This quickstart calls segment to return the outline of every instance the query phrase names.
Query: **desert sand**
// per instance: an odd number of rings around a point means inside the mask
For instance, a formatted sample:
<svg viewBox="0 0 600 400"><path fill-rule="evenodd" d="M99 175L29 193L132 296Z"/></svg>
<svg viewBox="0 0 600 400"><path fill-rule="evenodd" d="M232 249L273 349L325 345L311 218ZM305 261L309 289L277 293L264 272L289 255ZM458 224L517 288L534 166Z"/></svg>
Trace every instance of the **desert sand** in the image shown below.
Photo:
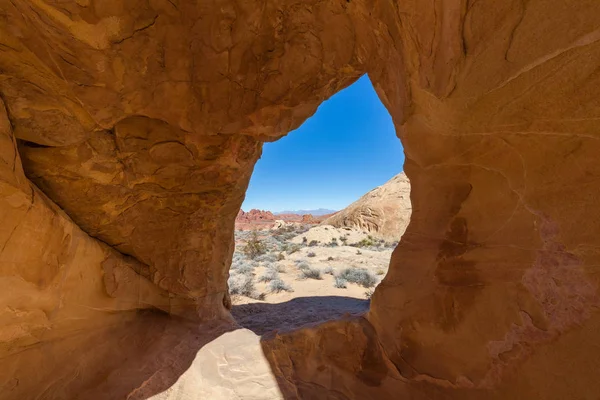
<svg viewBox="0 0 600 400"><path fill-rule="evenodd" d="M236 294L232 295L232 314L241 325L266 333L272 330L292 330L309 324L336 319L346 314L359 315L367 311L370 297L374 289L387 272L393 245L375 241L380 246L362 247L350 246L370 238L369 234L355 229L341 228L325 225L319 225L299 234L286 241L272 244L266 254L258 257L255 262L244 257L244 265L257 264L252 270L245 273L253 279L255 290L250 297ZM335 277L348 268L361 268L369 272L375 279L373 286L367 287L354 283L347 283L345 288L335 287ZM269 288L269 282L261 282L260 277L268 273L274 266L277 270L279 278L293 290L274 292ZM243 250L246 242L240 237L249 237L249 233L237 231L238 238L235 257L243 257ZM302 264L320 272L319 280L303 277ZM264 242L272 241L276 233L272 230L263 230L258 233ZM279 249L295 245L299 246L297 250L290 254ZM297 224L288 224L288 228L303 230L308 228ZM271 258L281 254L285 259L275 261ZM234 265L231 272L235 277L237 273ZM340 245L330 245L335 238ZM346 238L347 245L343 245L341 238Z"/></svg>

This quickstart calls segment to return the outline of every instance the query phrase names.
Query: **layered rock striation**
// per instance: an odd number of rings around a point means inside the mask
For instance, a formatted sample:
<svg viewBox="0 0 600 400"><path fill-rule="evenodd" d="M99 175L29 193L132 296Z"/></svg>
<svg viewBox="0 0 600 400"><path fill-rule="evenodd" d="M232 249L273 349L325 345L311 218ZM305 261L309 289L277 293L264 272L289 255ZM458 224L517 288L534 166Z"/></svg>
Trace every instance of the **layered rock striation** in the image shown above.
<svg viewBox="0 0 600 400"><path fill-rule="evenodd" d="M410 182L404 173L400 173L384 184L368 192L359 199L344 209L325 219L322 224L358 229L368 232L377 237L392 241L399 241L409 223L411 214L410 191Z"/></svg>
<svg viewBox="0 0 600 400"><path fill-rule="evenodd" d="M0 0L0 289L0 359L0 391L4 398L150 398L176 382L170 371L183 371L202 341L179 317L203 322L228 319L227 275L233 249L233 227L263 142L279 139L312 115L321 102L367 73L390 114L405 148L405 172L411 183L412 217L365 318L341 321L263 340L263 347L286 398L326 398L587 399L597 397L600 351L598 347L600 238L598 211L600 91L600 4L596 0L464 1L447 0L257 1L198 1ZM139 309L167 311L173 317L158 318ZM140 356L146 348L155 348L150 363ZM178 328L190 333L186 342L179 339ZM126 363L110 352L122 348Z"/></svg>

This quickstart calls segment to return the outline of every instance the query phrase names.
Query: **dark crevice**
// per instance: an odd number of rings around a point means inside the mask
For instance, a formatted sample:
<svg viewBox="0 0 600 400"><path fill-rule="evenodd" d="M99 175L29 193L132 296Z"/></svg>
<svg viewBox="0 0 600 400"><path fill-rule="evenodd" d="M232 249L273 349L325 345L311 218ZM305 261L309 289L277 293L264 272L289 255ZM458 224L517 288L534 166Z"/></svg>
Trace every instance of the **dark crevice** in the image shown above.
<svg viewBox="0 0 600 400"><path fill-rule="evenodd" d="M53 146L45 145L26 140L22 139L17 139L18 146L21 147L21 146L31 148L51 148L55 146Z"/></svg>

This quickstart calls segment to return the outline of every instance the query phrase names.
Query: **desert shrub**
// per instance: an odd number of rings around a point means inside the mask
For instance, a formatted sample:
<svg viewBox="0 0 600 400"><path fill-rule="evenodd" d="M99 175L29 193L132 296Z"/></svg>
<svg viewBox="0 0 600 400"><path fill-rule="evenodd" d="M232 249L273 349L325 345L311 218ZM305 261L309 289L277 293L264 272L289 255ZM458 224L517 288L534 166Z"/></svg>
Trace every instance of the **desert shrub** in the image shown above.
<svg viewBox="0 0 600 400"><path fill-rule="evenodd" d="M280 277L276 269L272 269L268 268L260 277L259 275L258 281L261 282L269 282Z"/></svg>
<svg viewBox="0 0 600 400"><path fill-rule="evenodd" d="M364 292L364 295L367 300L370 300L374 292L374 290L372 289L368 289L368 290Z"/></svg>
<svg viewBox="0 0 600 400"><path fill-rule="evenodd" d="M306 237L304 236L302 239L302 243L305 244L303 243L307 243L307 241L308 241Z"/></svg>
<svg viewBox="0 0 600 400"><path fill-rule="evenodd" d="M250 232L249 231L237 230L235 232L235 236L236 240L246 240L249 236Z"/></svg>
<svg viewBox="0 0 600 400"><path fill-rule="evenodd" d="M340 239L340 242L341 240L344 245L345 245L348 239L347 237L343 236L342 236L338 239Z"/></svg>
<svg viewBox="0 0 600 400"><path fill-rule="evenodd" d="M229 292L232 295L241 295L253 298L257 297L253 280L253 276L239 275L231 275L228 280Z"/></svg>
<svg viewBox="0 0 600 400"><path fill-rule="evenodd" d="M306 269L310 269L310 265L304 261L302 260L296 260L296 265L298 269L302 270Z"/></svg>
<svg viewBox="0 0 600 400"><path fill-rule="evenodd" d="M282 273L286 272L286 270L285 266L279 263L274 263L270 265L269 264L268 268L272 269L280 273Z"/></svg>
<svg viewBox="0 0 600 400"><path fill-rule="evenodd" d="M310 267L308 268L301 269L300 279L311 279L320 280L322 279L321 272L319 269Z"/></svg>
<svg viewBox="0 0 600 400"><path fill-rule="evenodd" d="M307 253L307 257L312 257L310 258L315 257L316 257L316 253L312 252L308 252L310 253Z"/></svg>
<svg viewBox="0 0 600 400"><path fill-rule="evenodd" d="M351 244L351 246L358 247L373 247L378 245L378 241L377 243L371 236L367 236L369 237L363 239L356 243Z"/></svg>
<svg viewBox="0 0 600 400"><path fill-rule="evenodd" d="M375 276L364 268L345 268L338 276L344 279L348 282L355 283L360 285L366 288L370 288L374 286L378 282Z"/></svg>
<svg viewBox="0 0 600 400"><path fill-rule="evenodd" d="M330 275L334 275L334 271L332 267L330 266L328 266L323 269L323 273Z"/></svg>
<svg viewBox="0 0 600 400"><path fill-rule="evenodd" d="M297 244L293 244L288 247L287 252L288 254L292 254L300 250L301 248L301 246Z"/></svg>
<svg viewBox="0 0 600 400"><path fill-rule="evenodd" d="M265 265L266 269L275 271L280 272L285 272L285 266L277 262L273 262L275 263L269 263Z"/></svg>
<svg viewBox="0 0 600 400"><path fill-rule="evenodd" d="M273 231L272 231L274 236L281 236L288 240L299 234L306 232L310 227L306 225L294 224L284 226Z"/></svg>
<svg viewBox="0 0 600 400"><path fill-rule="evenodd" d="M232 264L234 264L238 262L240 262L245 259L245 258L244 254L240 253L236 251L235 251L233 255L232 262Z"/></svg>
<svg viewBox="0 0 600 400"><path fill-rule="evenodd" d="M284 291L289 292L293 292L293 289L281 279L277 278L277 279L272 280L269 285L270 292L277 293Z"/></svg>
<svg viewBox="0 0 600 400"><path fill-rule="evenodd" d="M279 253L277 256L277 261L280 261L285 260L285 257L283 253Z"/></svg>
<svg viewBox="0 0 600 400"><path fill-rule="evenodd" d="M311 240L308 245L309 247L313 247L318 245L319 243L319 241L315 240Z"/></svg>
<svg viewBox="0 0 600 400"><path fill-rule="evenodd" d="M385 274L385 270L381 268L378 268L376 271L376 275L383 275Z"/></svg>
<svg viewBox="0 0 600 400"><path fill-rule="evenodd" d="M334 286L336 288L347 288L347 282L345 279L338 276L339 277L335 277Z"/></svg>
<svg viewBox="0 0 600 400"><path fill-rule="evenodd" d="M254 259L260 255L267 252L267 248L265 244L260 240L256 231L253 231L251 236L246 243L242 250L242 251L249 259Z"/></svg>
<svg viewBox="0 0 600 400"><path fill-rule="evenodd" d="M277 261L278 257L277 255L270 253L265 253L267 254L262 254L256 257L255 260L259 262L273 262Z"/></svg>
<svg viewBox="0 0 600 400"><path fill-rule="evenodd" d="M257 263L253 261L244 259L243 260L233 263L231 267L232 272L234 272L243 275L248 275L253 273L254 269L257 265Z"/></svg>
<svg viewBox="0 0 600 400"><path fill-rule="evenodd" d="M327 261L333 261L334 259L334 257L330 256L327 258Z"/></svg>
<svg viewBox="0 0 600 400"><path fill-rule="evenodd" d="M357 250L356 255L362 255L362 252L359 250Z"/></svg>

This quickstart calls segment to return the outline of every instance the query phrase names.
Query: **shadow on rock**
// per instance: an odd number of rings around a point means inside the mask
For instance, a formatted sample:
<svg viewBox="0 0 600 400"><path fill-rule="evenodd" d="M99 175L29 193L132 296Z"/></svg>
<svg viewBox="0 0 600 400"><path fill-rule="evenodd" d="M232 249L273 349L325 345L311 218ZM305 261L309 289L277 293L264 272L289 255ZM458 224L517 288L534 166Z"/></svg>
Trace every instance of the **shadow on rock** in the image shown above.
<svg viewBox="0 0 600 400"><path fill-rule="evenodd" d="M253 331L258 335L263 335L274 330L289 331L311 324L321 323L340 318L346 315L359 315L368 311L370 301L366 300L339 296L316 296L314 297L304 297L296 298L286 302L273 304L269 303L259 302L234 306L231 311L237 322L242 326Z"/></svg>
<svg viewBox="0 0 600 400"><path fill-rule="evenodd" d="M173 386L190 367L203 346L237 327L230 323L199 324L185 321L155 312L136 312L117 315L111 323L89 331L36 345L2 360L4 373L0 373L1 398L6 400L19 399L158 399L169 398Z"/></svg>

